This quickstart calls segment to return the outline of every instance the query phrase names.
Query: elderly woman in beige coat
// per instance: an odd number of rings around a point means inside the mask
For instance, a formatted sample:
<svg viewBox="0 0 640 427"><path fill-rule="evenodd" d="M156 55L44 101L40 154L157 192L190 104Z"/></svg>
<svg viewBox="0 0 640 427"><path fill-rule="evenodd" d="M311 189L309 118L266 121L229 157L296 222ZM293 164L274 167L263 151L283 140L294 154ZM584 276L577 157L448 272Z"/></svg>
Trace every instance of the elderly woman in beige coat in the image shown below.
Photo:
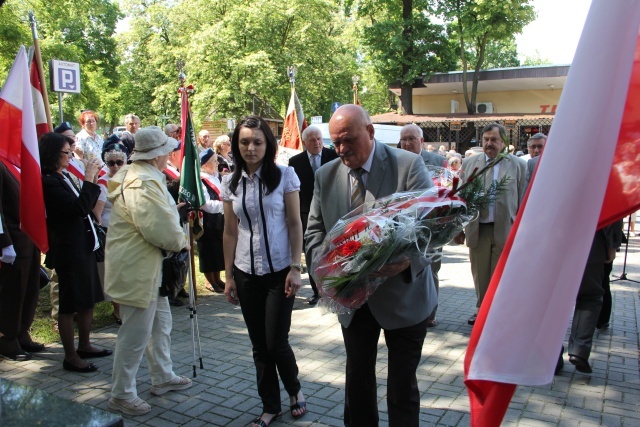
<svg viewBox="0 0 640 427"><path fill-rule="evenodd" d="M190 379L176 375L173 371L170 353L172 318L167 297L158 296L162 277L162 261L167 253L188 249L188 238L181 227L175 202L167 190L163 173L170 154L179 142L167 136L159 127L152 126L138 131L135 136L135 148L131 157L133 163L120 169L108 182L109 192L108 197L112 207L106 251L105 280L105 290L121 307L120 312L122 320L116 343L112 379L112 395L108 404L110 409L130 415L144 415L152 408L137 395L135 377L145 350L151 378L151 394L161 395L169 391L189 388L192 384Z"/></svg>

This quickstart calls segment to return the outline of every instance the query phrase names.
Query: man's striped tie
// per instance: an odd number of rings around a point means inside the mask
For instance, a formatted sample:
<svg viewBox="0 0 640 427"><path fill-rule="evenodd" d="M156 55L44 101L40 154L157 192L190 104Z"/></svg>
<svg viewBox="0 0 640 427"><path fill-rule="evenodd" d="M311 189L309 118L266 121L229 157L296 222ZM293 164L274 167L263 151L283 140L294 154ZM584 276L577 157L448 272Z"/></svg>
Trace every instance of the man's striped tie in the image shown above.
<svg viewBox="0 0 640 427"><path fill-rule="evenodd" d="M351 177L351 203L350 208L352 210L360 206L364 203L365 190L365 186L362 178L362 174L364 171L361 167L356 169L352 169L349 173Z"/></svg>

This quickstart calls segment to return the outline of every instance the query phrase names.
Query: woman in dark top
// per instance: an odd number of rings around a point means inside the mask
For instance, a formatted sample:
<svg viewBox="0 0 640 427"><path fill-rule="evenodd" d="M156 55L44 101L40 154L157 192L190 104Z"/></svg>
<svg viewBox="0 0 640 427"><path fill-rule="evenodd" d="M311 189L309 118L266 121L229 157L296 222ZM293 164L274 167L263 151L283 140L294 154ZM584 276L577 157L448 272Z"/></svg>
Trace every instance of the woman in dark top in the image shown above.
<svg viewBox="0 0 640 427"><path fill-rule="evenodd" d="M213 210L213 214L203 209L203 223L204 233L197 242L199 256L200 270L206 277L205 287L210 291L220 293L224 292L225 282L221 280L220 273L225 270L222 237L224 226L224 217L222 213L221 186L219 179L217 156L212 149L208 148L200 153L201 173L201 179L210 199L208 203Z"/></svg>
<svg viewBox="0 0 640 427"><path fill-rule="evenodd" d="M41 137L39 145L44 199L47 215L47 224L50 248L45 262L47 267L56 269L60 289L59 330L65 353L63 368L70 371L81 372L91 372L99 369L95 365L82 359L111 355L111 350L99 350L92 347L89 336L95 303L104 300L98 274L96 258L94 251L98 245L96 233L90 215L100 193L99 187L94 183L100 169L100 160L96 158L87 162L85 170L85 180L81 189L77 188L66 172L72 154L69 142L63 135L48 132ZM79 335L77 352L74 341L74 313L76 313Z"/></svg>

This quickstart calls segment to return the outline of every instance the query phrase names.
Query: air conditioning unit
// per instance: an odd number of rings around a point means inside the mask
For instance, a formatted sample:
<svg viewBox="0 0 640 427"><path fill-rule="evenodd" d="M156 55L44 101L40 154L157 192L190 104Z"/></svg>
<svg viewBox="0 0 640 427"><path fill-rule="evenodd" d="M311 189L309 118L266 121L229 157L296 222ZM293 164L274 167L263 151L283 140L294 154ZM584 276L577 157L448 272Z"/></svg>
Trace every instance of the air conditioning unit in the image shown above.
<svg viewBox="0 0 640 427"><path fill-rule="evenodd" d="M493 113L493 104L490 102L481 102L476 104L476 112L479 113L484 114Z"/></svg>

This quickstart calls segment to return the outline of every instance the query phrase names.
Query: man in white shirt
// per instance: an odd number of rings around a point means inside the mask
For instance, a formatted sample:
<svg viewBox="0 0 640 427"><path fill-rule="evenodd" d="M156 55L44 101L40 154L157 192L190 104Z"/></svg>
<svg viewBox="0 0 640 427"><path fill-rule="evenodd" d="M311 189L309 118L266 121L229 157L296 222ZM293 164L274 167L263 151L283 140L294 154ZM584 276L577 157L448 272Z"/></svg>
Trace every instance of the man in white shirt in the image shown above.
<svg viewBox="0 0 640 427"><path fill-rule="evenodd" d="M464 230L456 239L456 243L463 244L466 237L477 300L476 307L480 307L494 271L516 216L525 192L526 170L526 163L510 153L492 169L485 174L485 190L494 182L508 177L505 191L498 195L494 203L475 220L469 223ZM501 124L493 123L484 127L482 135L482 145L484 153L464 158L459 182L465 182L466 178L477 168L479 170L498 156L505 148L506 130ZM477 314L474 314L468 321L469 325L474 325Z"/></svg>

